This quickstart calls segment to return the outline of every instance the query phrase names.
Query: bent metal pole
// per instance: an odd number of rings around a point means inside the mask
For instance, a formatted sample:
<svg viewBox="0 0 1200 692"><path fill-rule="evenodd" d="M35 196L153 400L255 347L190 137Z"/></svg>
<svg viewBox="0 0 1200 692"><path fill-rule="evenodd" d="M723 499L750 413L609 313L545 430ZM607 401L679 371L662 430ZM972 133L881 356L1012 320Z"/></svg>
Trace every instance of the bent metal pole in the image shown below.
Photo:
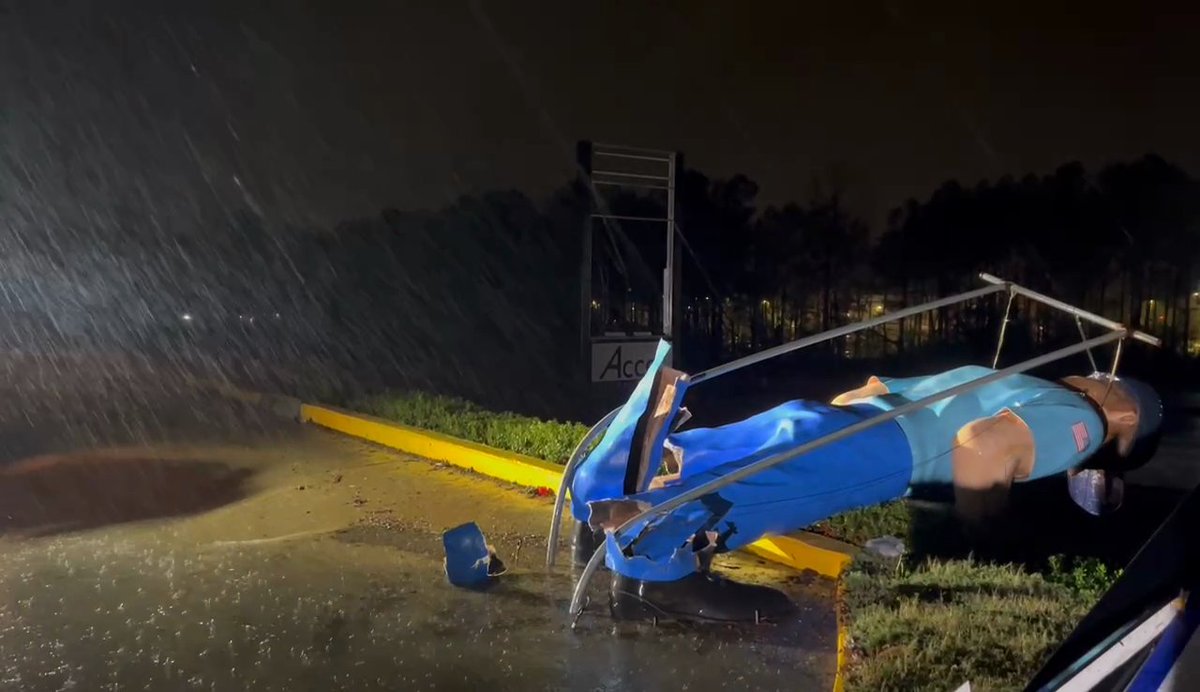
<svg viewBox="0 0 1200 692"><path fill-rule="evenodd" d="M695 374L691 378L691 386L748 366L794 351L918 314L1003 291L1008 290L1008 285L1003 283L992 285L914 306L803 338L765 350Z"/></svg>
<svg viewBox="0 0 1200 692"><path fill-rule="evenodd" d="M619 543L619 536L630 527L645 518L669 512L687 503L708 495L742 479L848 437L939 401L980 387L1008 376L1023 372L1089 349L1122 339L1130 335L1129 330L1122 329L1028 360L979 378L893 409L791 449L758 461L707 482L639 513L626 521L613 532ZM569 611L573 619L579 615L587 586L605 555L605 548L600 548L594 553L580 576L573 594Z"/></svg>
<svg viewBox="0 0 1200 692"><path fill-rule="evenodd" d="M1107 318L1071 305L1062 301L986 273L980 273L980 279L992 285L1005 286L1010 290L1025 297L1112 330L1126 330L1125 326ZM1129 337L1157 347L1162 345L1159 338L1138 330L1129 330Z"/></svg>
<svg viewBox="0 0 1200 692"><path fill-rule="evenodd" d="M570 456L562 474L559 488L555 498L552 521L548 538L546 552L546 567L551 568L555 565L562 512L565 504L565 498L578 466L590 450L592 444L599 436L605 432L620 410L619 406L607 414L586 433Z"/></svg>
<svg viewBox="0 0 1200 692"><path fill-rule="evenodd" d="M791 352L829 341L836 338L937 309L1010 289L1007 283L991 285L945 298L921 304L803 338L735 360L695 374L690 379L691 388L703 381L710 380L748 366ZM611 412L592 427L570 457L564 470L556 498L546 550L546 567L553 567L556 560L557 546L563 508L566 494L570 487L578 466L587 454L592 443L600 434L604 433L620 408Z"/></svg>

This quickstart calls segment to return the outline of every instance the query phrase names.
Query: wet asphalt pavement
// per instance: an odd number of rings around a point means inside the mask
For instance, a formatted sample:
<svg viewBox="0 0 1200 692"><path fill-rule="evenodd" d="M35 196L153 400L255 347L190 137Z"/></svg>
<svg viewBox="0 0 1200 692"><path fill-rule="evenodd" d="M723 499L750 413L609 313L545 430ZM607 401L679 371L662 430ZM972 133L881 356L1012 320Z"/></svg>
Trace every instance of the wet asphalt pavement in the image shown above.
<svg viewBox="0 0 1200 692"><path fill-rule="evenodd" d="M739 554L721 563L732 576L781 586L802 606L793 622L757 627L614 624L604 610L606 578L597 578L589 611L573 631L565 614L573 578L568 567L549 574L540 567L551 502L496 483L175 388L153 369L116 378L63 373L33 375L28 367L10 367L0 418L0 689L45 690L74 689L574 689L583 690L828 689L833 680L835 632L830 582L798 575ZM451 587L442 575L441 531L471 519L478 522L510 569L493 588L480 594ZM56 396L68 379L75 388L72 397Z"/></svg>

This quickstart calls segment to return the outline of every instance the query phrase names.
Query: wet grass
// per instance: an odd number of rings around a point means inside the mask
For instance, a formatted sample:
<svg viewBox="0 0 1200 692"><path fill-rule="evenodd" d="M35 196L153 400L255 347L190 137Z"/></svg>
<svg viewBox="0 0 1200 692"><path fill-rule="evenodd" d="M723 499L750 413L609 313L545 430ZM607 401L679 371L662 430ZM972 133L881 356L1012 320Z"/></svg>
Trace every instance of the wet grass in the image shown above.
<svg viewBox="0 0 1200 692"><path fill-rule="evenodd" d="M855 510L831 517L811 527L812 531L856 545L861 545L873 538L887 536L894 536L907 541L910 534L912 521L910 510L907 503L903 501L895 501L876 506Z"/></svg>
<svg viewBox="0 0 1200 692"><path fill-rule="evenodd" d="M1017 566L980 563L969 560L927 561L912 569L865 560L857 562L845 579L852 661L847 671L847 689L877 690L954 689L969 680L974 690L1021 689L1100 596L1113 574L1094 562L1060 563L1061 569L1047 574L1031 573Z"/></svg>
<svg viewBox="0 0 1200 692"><path fill-rule="evenodd" d="M847 670L847 687L851 690L951 690L969 680L973 690L1010 690L1024 686L1122 572L1101 559L1083 555L1039 555L1023 550L1011 552L1012 541L1002 540L985 547L962 541L952 516L924 517L910 506L880 506L878 516L838 518L829 521L854 537L892 535L904 539L910 552L901 559L884 560L868 554L860 555L845 577L844 615L850 635L851 655ZM980 557L969 553L978 547Z"/></svg>

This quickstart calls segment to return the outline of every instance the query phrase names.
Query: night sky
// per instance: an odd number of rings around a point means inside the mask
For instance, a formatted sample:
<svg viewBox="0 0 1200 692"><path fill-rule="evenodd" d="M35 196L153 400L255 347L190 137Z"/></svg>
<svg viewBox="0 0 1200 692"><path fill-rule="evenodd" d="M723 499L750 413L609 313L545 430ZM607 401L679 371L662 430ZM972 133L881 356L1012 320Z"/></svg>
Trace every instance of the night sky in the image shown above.
<svg viewBox="0 0 1200 692"><path fill-rule="evenodd" d="M49 220L193 231L235 209L256 208L275 224L327 225L387 207L436 208L463 193L510 186L541 197L571 176L576 138L684 150L688 163L717 178L743 172L760 182L763 203L805 198L814 176L844 186L850 206L877 226L888 209L953 177L968 182L1005 173L1044 172L1075 158L1092 167L1152 151L1200 173L1200 56L1197 17L1156 15L1131 3L1110 12L1087 2L1064 10L1043 2L979 9L966 2L912 10L912 3L550 2L361 2L160 3L0 0L0 212L10 227Z"/></svg>

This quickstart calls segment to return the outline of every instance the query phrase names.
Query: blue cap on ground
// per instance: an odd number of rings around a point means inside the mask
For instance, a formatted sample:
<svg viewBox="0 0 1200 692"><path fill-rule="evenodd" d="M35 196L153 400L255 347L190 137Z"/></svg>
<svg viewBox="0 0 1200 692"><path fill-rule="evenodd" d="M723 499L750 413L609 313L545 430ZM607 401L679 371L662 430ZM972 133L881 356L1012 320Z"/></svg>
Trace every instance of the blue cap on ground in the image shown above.
<svg viewBox="0 0 1200 692"><path fill-rule="evenodd" d="M480 528L472 521L443 532L443 542L446 556L444 565L448 579L454 585L464 587L477 587L485 585L493 577L503 572L503 565L490 549Z"/></svg>

